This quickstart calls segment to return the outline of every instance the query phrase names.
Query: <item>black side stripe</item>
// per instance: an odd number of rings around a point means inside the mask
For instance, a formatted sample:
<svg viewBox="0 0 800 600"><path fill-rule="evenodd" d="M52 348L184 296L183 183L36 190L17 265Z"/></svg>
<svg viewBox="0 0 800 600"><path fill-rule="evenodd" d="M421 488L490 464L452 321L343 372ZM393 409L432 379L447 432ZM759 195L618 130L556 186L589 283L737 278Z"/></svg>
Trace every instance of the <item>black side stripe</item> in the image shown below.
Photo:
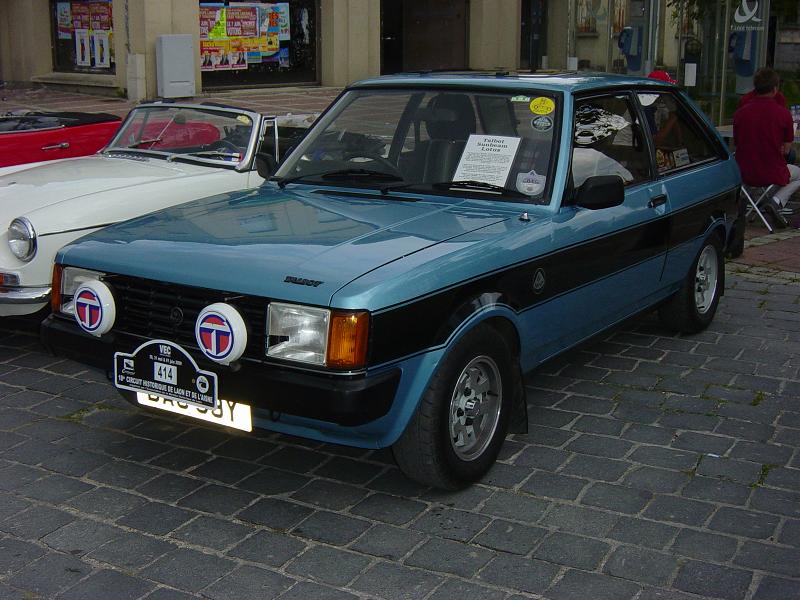
<svg viewBox="0 0 800 600"><path fill-rule="evenodd" d="M506 267L478 278L461 283L374 314L371 325L370 365L378 365L434 347L441 345L465 318L487 304L505 304L519 312L660 255L669 249L701 236L714 218L736 217L737 190L731 190L681 210L627 229L554 251L548 254ZM533 281L539 268L545 269L547 284L539 294L534 290Z"/></svg>

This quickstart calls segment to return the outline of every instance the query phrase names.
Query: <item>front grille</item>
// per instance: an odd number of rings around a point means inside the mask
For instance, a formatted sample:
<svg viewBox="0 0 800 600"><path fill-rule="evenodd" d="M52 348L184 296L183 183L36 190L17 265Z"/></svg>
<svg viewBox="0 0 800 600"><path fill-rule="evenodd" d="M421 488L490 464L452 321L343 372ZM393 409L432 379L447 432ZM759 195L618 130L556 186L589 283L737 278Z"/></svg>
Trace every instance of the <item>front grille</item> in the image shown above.
<svg viewBox="0 0 800 600"><path fill-rule="evenodd" d="M143 339L166 339L189 349L198 349L195 337L195 323L201 310L212 303L225 302L235 307L243 317L248 328L248 343L243 357L259 360L264 360L267 299L239 294L162 282L120 275L107 275L102 279L113 288L117 308L114 331ZM182 310L183 318L180 323L175 323L171 316L175 308Z"/></svg>

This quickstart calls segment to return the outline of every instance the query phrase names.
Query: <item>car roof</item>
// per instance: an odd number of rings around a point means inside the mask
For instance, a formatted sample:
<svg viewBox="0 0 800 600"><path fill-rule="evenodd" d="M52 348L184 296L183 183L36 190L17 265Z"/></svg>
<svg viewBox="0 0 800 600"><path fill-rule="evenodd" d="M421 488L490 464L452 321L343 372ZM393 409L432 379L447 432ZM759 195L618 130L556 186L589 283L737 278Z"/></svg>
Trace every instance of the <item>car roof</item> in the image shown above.
<svg viewBox="0 0 800 600"><path fill-rule="evenodd" d="M349 88L390 87L420 87L431 86L483 88L516 90L533 89L574 93L611 88L626 87L647 87L675 88L670 84L650 78L594 72L522 73L478 71L462 71L428 72L404 73L362 80L352 84Z"/></svg>

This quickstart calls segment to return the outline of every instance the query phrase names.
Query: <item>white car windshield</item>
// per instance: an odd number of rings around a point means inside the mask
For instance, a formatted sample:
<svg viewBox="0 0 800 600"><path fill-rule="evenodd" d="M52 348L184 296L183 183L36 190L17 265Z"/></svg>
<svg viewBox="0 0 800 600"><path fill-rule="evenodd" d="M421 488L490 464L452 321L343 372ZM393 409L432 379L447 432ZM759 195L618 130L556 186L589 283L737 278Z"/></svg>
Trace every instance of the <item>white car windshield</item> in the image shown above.
<svg viewBox="0 0 800 600"><path fill-rule="evenodd" d="M254 119L246 113L216 110L202 106L192 107L163 105L138 107L132 111L105 151L143 152L170 160L183 159L230 164L238 164L245 158L253 135Z"/></svg>
<svg viewBox="0 0 800 600"><path fill-rule="evenodd" d="M524 93L453 89L407 88L403 89L360 89L348 91L321 119L275 174L279 184L303 181L377 187L383 190L412 189L435 193L505 197L543 204L550 202L547 181L553 174L555 132L559 128L560 96L551 92L528 91Z"/></svg>

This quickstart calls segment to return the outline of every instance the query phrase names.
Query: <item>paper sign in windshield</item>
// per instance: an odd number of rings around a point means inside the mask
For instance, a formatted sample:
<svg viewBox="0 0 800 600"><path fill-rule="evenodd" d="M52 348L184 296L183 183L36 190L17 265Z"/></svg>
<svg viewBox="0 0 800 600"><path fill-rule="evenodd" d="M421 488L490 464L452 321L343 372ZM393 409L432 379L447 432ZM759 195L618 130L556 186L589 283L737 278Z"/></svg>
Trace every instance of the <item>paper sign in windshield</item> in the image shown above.
<svg viewBox="0 0 800 600"><path fill-rule="evenodd" d="M473 180L500 186L504 186L511 170L520 142L519 137L480 135L473 134L469 137L453 178L454 181Z"/></svg>

